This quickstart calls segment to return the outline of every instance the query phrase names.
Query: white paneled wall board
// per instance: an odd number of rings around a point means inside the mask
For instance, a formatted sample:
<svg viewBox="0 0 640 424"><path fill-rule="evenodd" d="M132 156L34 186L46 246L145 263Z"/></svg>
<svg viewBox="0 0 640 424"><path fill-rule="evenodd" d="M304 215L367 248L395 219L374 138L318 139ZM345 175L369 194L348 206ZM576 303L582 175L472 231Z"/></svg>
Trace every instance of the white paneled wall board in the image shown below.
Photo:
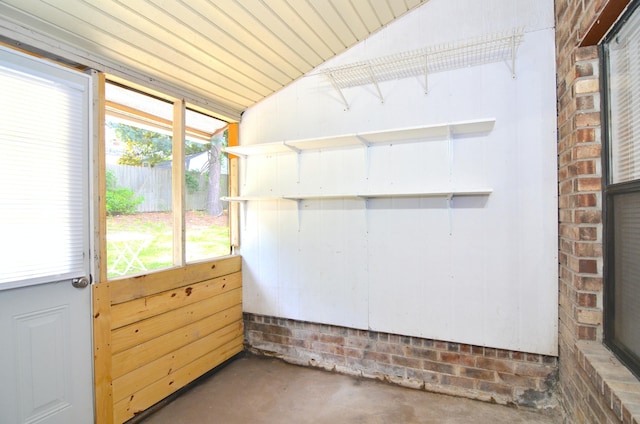
<svg viewBox="0 0 640 424"><path fill-rule="evenodd" d="M329 68L514 27L525 28L516 58L517 78L504 63L491 63L430 75L428 95L418 92L415 79L407 78L380 83L385 102L376 101L373 87L348 88L350 110L334 107L342 102L331 86L313 77L303 78L245 111L240 129L240 146L234 151L243 155L239 201L245 202L246 228L242 231L240 251L248 271L244 307L247 312L547 355L557 355L557 184L555 76L553 0L432 0L317 69ZM481 126L462 134L442 123L474 123Z"/></svg>

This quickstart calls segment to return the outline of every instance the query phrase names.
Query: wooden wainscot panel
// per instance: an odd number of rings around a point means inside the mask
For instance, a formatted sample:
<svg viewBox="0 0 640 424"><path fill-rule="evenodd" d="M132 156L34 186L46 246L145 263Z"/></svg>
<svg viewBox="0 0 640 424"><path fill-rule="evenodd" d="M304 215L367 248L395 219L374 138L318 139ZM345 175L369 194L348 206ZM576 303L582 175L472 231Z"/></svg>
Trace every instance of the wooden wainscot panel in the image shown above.
<svg viewBox="0 0 640 424"><path fill-rule="evenodd" d="M96 419L97 424L104 423L113 423L112 374L111 376L112 365L110 321L110 289L108 283L100 283L91 285L93 300L93 324L94 346L94 376Z"/></svg>
<svg viewBox="0 0 640 424"><path fill-rule="evenodd" d="M213 311L223 311L237 305L241 305L242 299L242 288L237 288L216 296L208 298L194 304L181 307L136 323L131 324L113 331L111 343L113 353L117 353L148 341L174 330L182 328L189 324L199 321L211 316Z"/></svg>
<svg viewBox="0 0 640 424"><path fill-rule="evenodd" d="M212 261L203 262L166 270L113 281L111 283L111 303L114 305L135 299L152 295L202 281L241 271L242 260L240 256L230 256Z"/></svg>
<svg viewBox="0 0 640 424"><path fill-rule="evenodd" d="M240 271L236 273L208 280L143 298L137 299L127 302L114 305L112 309L112 329L116 329L142 320L157 315L182 307L196 303L203 300L229 291L241 287L242 283L242 277Z"/></svg>
<svg viewBox="0 0 640 424"><path fill-rule="evenodd" d="M113 398L117 402L157 381L203 356L227 344L235 341L237 343L243 340L243 326L241 322L236 322L223 328L163 356L118 378L113 381Z"/></svg>
<svg viewBox="0 0 640 424"><path fill-rule="evenodd" d="M243 350L242 290L241 257L233 256L156 272L146 275L110 281L93 287L95 376L97 424L122 423L158 402Z"/></svg>
<svg viewBox="0 0 640 424"><path fill-rule="evenodd" d="M243 350L243 345L242 341L233 341L201 357L184 367L177 370L139 391L116 403L114 407L114 415L117 422L122 422L132 417L148 408L210 370Z"/></svg>
<svg viewBox="0 0 640 424"><path fill-rule="evenodd" d="M228 309L214 314L209 317L186 326L164 334L147 342L113 355L112 374L114 379L119 377L126 373L131 371L159 358L164 355L174 351L228 325L242 320L242 309L241 304Z"/></svg>

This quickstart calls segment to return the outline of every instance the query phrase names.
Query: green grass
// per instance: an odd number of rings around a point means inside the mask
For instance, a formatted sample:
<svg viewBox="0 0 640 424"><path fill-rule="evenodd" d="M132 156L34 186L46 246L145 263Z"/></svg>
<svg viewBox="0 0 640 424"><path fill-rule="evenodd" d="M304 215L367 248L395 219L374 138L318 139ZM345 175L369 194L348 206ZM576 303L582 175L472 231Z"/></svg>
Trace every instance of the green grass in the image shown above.
<svg viewBox="0 0 640 424"><path fill-rule="evenodd" d="M107 276L112 278L166 268L173 266L173 243L172 228L169 221L150 221L145 214L137 214L124 217L107 217ZM191 226L187 222L186 241L186 247L187 263L226 255L230 253L229 233L228 226L209 225L205 226ZM129 267L124 259L115 264L120 251L124 251L125 258L130 260L139 248L138 258L139 262L135 261Z"/></svg>

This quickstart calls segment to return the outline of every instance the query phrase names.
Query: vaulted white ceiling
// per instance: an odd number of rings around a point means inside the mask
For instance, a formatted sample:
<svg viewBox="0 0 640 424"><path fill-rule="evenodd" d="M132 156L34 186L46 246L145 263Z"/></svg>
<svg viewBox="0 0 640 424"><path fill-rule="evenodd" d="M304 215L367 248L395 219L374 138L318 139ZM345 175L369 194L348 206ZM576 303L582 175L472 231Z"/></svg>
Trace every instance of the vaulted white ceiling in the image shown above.
<svg viewBox="0 0 640 424"><path fill-rule="evenodd" d="M120 67L163 82L215 104L218 110L232 118L248 107L285 86L322 63L347 49L427 0L0 0L0 15L21 27L35 30L84 52L89 52L88 58L97 63L108 64L110 69Z"/></svg>

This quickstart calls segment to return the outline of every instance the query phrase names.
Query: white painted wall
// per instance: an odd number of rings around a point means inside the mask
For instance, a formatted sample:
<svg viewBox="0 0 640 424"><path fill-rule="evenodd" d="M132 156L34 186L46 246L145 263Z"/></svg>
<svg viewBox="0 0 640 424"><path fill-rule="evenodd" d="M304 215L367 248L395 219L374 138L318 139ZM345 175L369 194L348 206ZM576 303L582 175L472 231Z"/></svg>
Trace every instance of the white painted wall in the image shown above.
<svg viewBox="0 0 640 424"><path fill-rule="evenodd" d="M550 355L557 355L557 229L556 118L553 0L432 0L323 66L335 66L524 26L524 41L517 51L515 80L507 63L496 63L429 75L429 93L425 96L421 77L389 81L380 85L385 101L380 104L372 84L343 91L351 108L346 111L339 96L321 76L307 76L246 111L240 125L241 144L264 143L487 118L497 119L491 133L454 139L450 174L447 140L367 148L355 148L249 157L241 162L241 195L270 195L424 191L457 188L493 188L492 195L453 199L450 206L445 198L422 198L306 200L299 205L289 200L249 201L245 206L241 226L241 252L244 258L244 306L246 312Z"/></svg>

